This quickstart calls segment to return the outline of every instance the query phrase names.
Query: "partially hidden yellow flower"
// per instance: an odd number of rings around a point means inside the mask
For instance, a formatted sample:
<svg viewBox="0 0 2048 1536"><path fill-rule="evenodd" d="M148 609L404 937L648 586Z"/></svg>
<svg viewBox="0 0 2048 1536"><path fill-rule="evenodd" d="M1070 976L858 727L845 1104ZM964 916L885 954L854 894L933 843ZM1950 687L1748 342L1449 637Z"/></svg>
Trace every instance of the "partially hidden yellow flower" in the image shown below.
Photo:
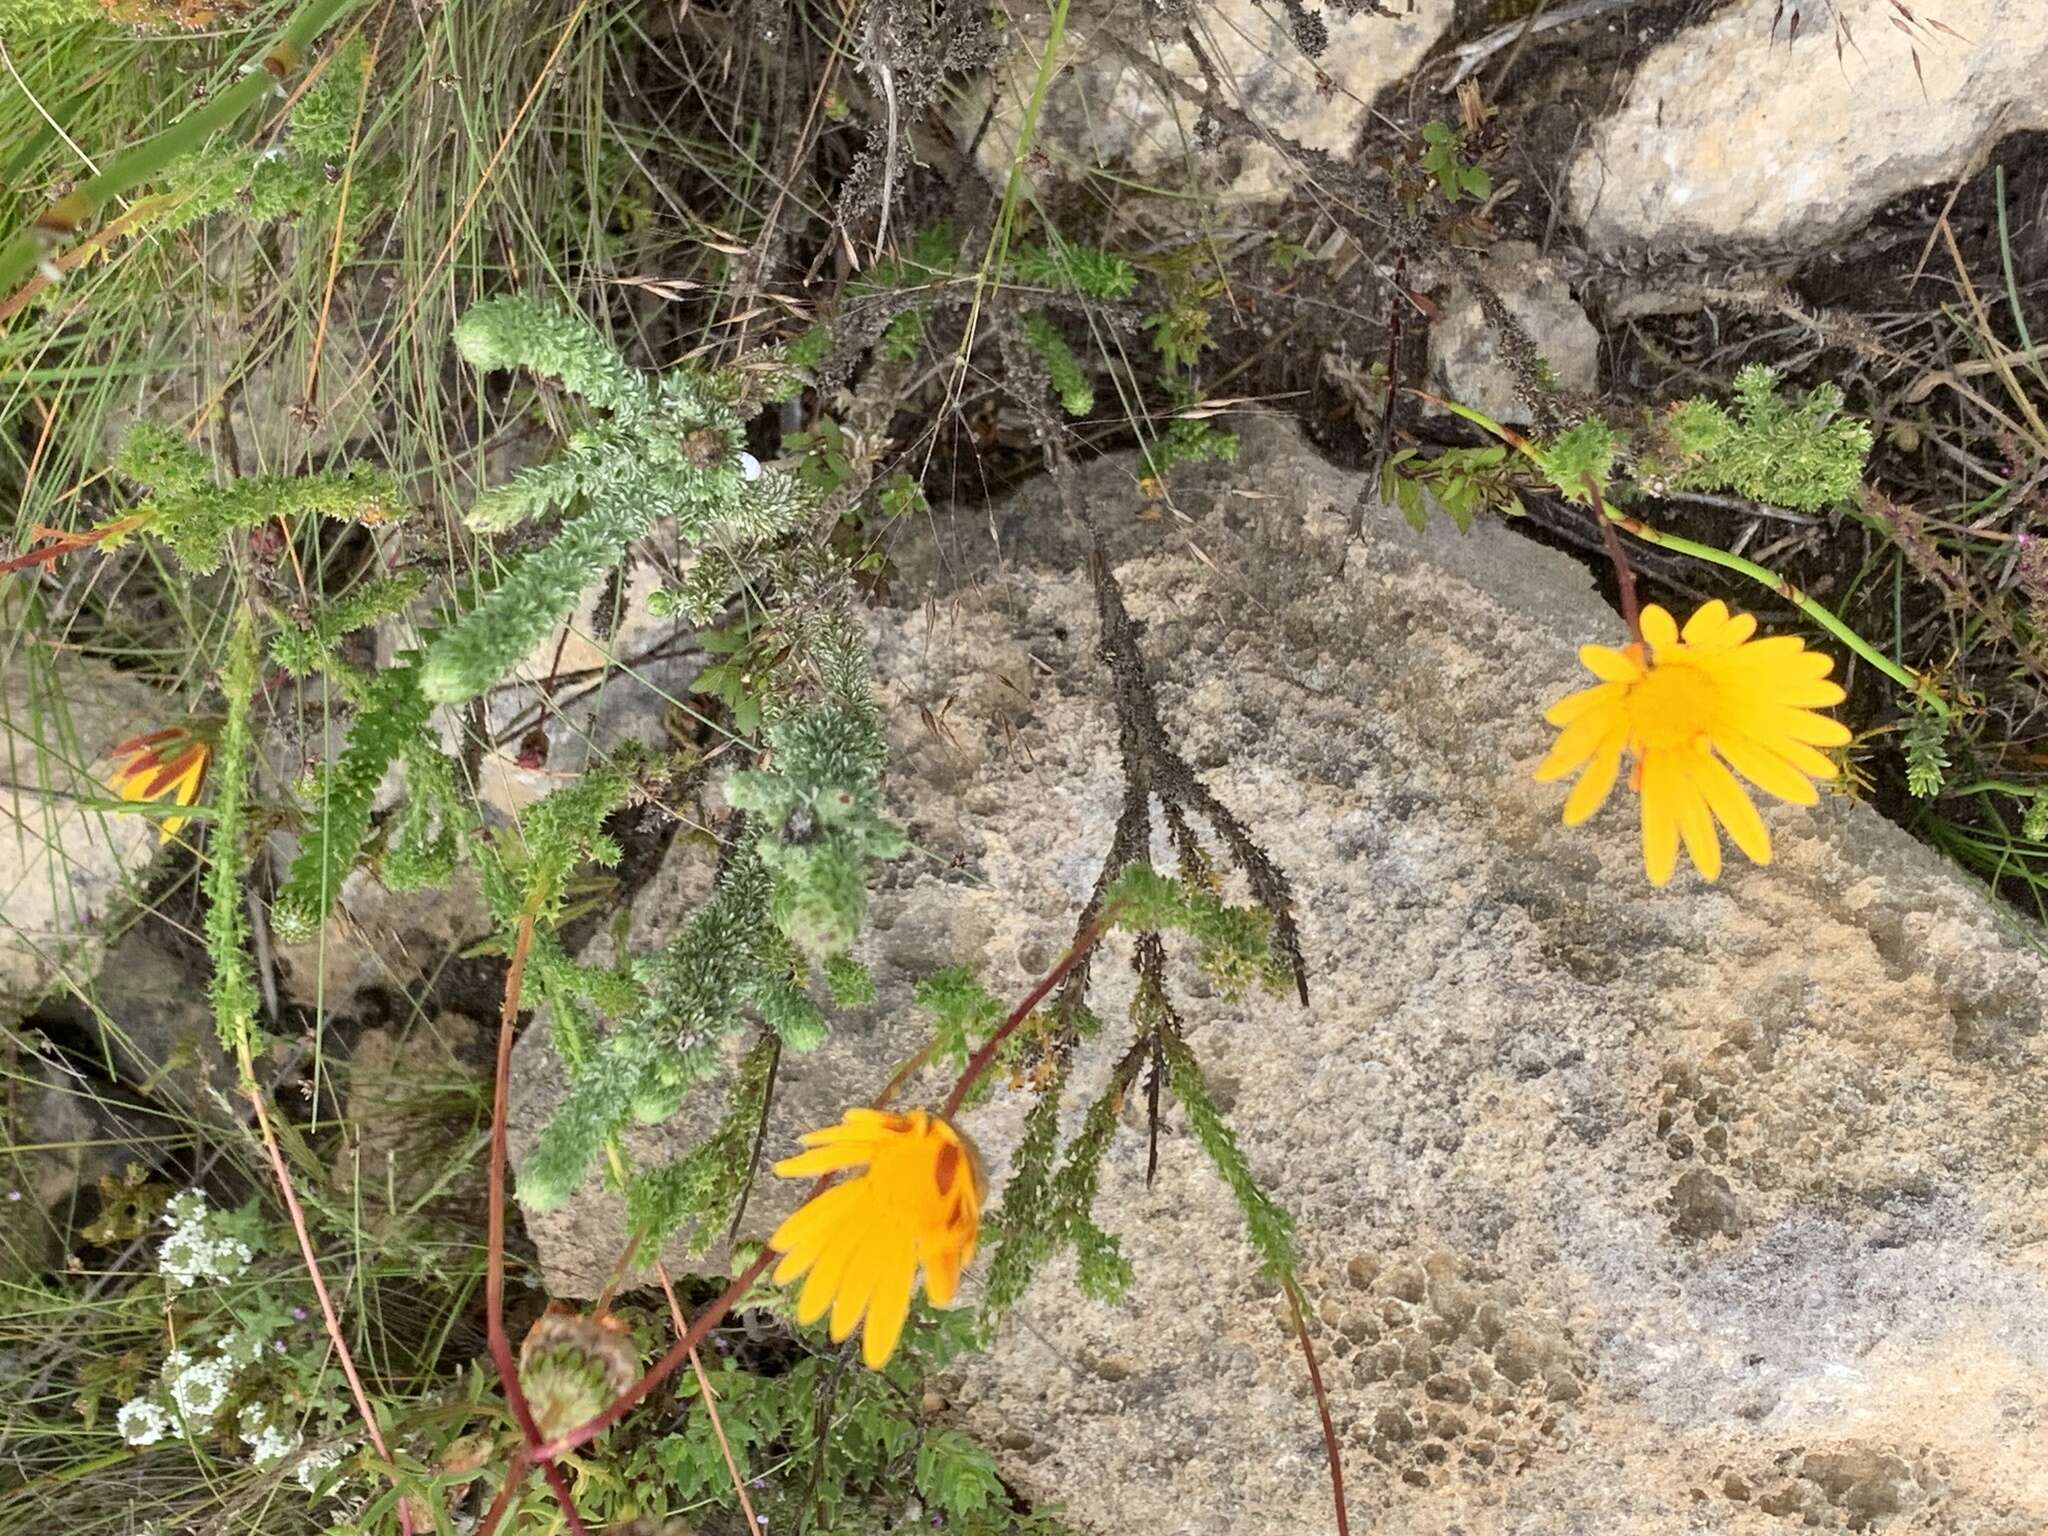
<svg viewBox="0 0 2048 1536"><path fill-rule="evenodd" d="M986 1181L973 1144L948 1121L920 1110L900 1114L853 1107L839 1124L803 1135L804 1152L774 1164L777 1175L804 1178L863 1169L816 1194L780 1225L769 1244L783 1255L772 1278L781 1285L807 1275L797 1300L797 1321L808 1326L830 1310L829 1338L841 1342L865 1318L861 1353L866 1366L877 1370L893 1355L905 1326L917 1271L923 1268L925 1293L935 1305L949 1305L975 1249Z"/></svg>
<svg viewBox="0 0 2048 1536"><path fill-rule="evenodd" d="M128 739L111 749L117 763L109 782L125 802L154 802L169 797L178 807L194 805L202 791L213 748L211 734L197 725L169 728ZM172 816L158 820L159 841L167 841L187 824L188 818Z"/></svg>
<svg viewBox="0 0 2048 1536"><path fill-rule="evenodd" d="M1844 690L1827 679L1833 660L1791 634L1752 639L1757 621L1715 600L1702 605L1680 631L1669 612L1653 604L1641 611L1642 641L1621 648L1582 645L1579 659L1601 682L1553 703L1544 717L1562 732L1535 773L1545 783L1580 773L1562 810L1565 825L1579 825L1601 808L1617 779L1624 754L1632 758L1628 786L1641 796L1643 862L1650 882L1662 887L1674 874L1681 839L1701 876L1712 882L1722 868L1717 822L1751 861L1768 864L1772 850L1767 830L1736 773L1764 792L1792 804L1813 805L1819 799L1812 780L1835 778L1837 765L1816 748L1846 745L1852 734L1840 722L1814 711L1842 702Z"/></svg>

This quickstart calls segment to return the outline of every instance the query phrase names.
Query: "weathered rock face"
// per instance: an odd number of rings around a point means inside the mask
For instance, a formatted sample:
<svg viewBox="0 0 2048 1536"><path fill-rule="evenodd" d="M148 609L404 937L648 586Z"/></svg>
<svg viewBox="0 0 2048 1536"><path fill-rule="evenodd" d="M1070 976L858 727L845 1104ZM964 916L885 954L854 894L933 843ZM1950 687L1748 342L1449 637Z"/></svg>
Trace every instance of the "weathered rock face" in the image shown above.
<svg viewBox="0 0 2048 1536"><path fill-rule="evenodd" d="M1482 260L1482 274L1525 328L1541 356L1551 365L1557 387L1569 393L1590 394L1598 388L1600 334L1573 298L1563 269L1527 241L1506 241L1490 249ZM1432 381L1444 395L1503 422L1525 422L1529 416L1476 295L1462 281L1454 284L1440 315L1429 327L1429 364Z"/></svg>
<svg viewBox="0 0 2048 1536"><path fill-rule="evenodd" d="M142 877L161 846L156 820L92 808L117 797L107 784L114 765L108 749L133 736L169 723L165 695L108 668L25 644L0 672L0 722L9 770L0 800L7 833L0 840L0 1010L28 1006L61 971L77 984L90 979L103 952L103 921L136 898Z"/></svg>
<svg viewBox="0 0 2048 1536"><path fill-rule="evenodd" d="M1175 970L1192 1042L1260 1177L1296 1215L1306 1287L1359 1528L1419 1533L1833 1529L2037 1532L2048 1516L2048 1201L2041 1174L2044 967L2031 947L1955 871L1858 803L1768 811L1778 861L1656 893L1643 882L1633 817L1617 804L1584 830L1560 826L1561 791L1529 777L1548 737L1540 706L1580 682L1575 645L1618 633L1584 569L1497 526L1419 536L1380 513L1340 567L1338 543L1358 479L1322 464L1286 429L1256 425L1226 475L1177 487L1191 526L1140 520L1131 464L1109 460L1083 474L1181 748L1294 877L1314 999L1225 1006ZM896 806L924 860L892 870L866 947L882 1000L795 1068L778 1097L769 1154L873 1090L921 1040L907 989L936 966L965 960L1014 996L1059 955L1106 846L1122 792L1082 542L1044 486L946 526L939 550L903 553L902 607L877 619L878 672L890 688ZM1331 1530L1324 1457L1299 1353L1243 1238L1239 1213L1175 1110L1150 1189L1140 1103L1106 1161L1100 1213L1136 1269L1125 1302L1089 1302L1057 1264L947 1394L967 1426L1003 1452L1009 1479L1090 1527L1222 1536ZM574 1224L534 1230L553 1281L588 1295L618 1254L617 1221L586 1205ZM1077 1101L1106 1080L1129 994L1121 947L1095 973L1106 1036L1076 1063ZM1003 1092L968 1120L1000 1184L1024 1106ZM558 1091L544 1041L529 1036L514 1067L528 1123ZM709 1099L641 1146L689 1146L719 1110ZM795 1191L761 1192L748 1228L762 1232Z"/></svg>
<svg viewBox="0 0 2048 1536"><path fill-rule="evenodd" d="M2002 134L2048 125L2048 36L2037 0L1950 0L1906 6L1891 0L1833 0L1833 9L1856 42L1837 51L1826 13L1809 4L1800 40L1788 48L1782 28L1773 36L1770 5L1731 6L1655 50L1639 68L1622 109L1602 123L1570 168L1569 205L1594 246L1737 243L1810 249L1854 226L1893 196L1974 170Z"/></svg>
<svg viewBox="0 0 2048 1536"><path fill-rule="evenodd" d="M1264 126L1310 147L1348 156L1364 113L1382 88L1402 78L1421 61L1453 20L1455 0L1417 0L1394 15L1295 8L1327 34L1328 47L1313 60L1305 54L1287 10L1246 0L1214 0L1194 9L1192 23L1229 101ZM1183 187L1203 155L1195 136L1198 111L1135 69L1111 39L1122 38L1199 91L1205 76L1177 26L1161 22L1156 43L1145 33L1150 7L1093 0L1070 10L1058 72L1048 91L1033 141L1055 174L1077 181L1098 170L1143 184ZM993 115L977 153L996 186L1005 185L1050 29L1046 8L1013 9L1010 51L992 73ZM1264 146L1232 144L1212 168L1226 195L1256 201L1283 196L1295 179L1283 155ZM989 103L974 101L964 121L971 134Z"/></svg>

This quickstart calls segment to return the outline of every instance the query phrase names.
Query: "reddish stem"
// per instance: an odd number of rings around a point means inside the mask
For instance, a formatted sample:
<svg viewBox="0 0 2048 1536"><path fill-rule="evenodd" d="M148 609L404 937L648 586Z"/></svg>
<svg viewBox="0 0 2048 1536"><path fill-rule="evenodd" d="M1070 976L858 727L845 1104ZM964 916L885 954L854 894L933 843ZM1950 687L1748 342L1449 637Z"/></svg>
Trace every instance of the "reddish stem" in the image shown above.
<svg viewBox="0 0 2048 1536"><path fill-rule="evenodd" d="M1283 1282L1293 1324L1303 1352L1321 1424L1332 1488L1338 1536L1349 1536L1348 1515L1344 1492L1340 1449L1316 1355L1307 1331L1298 1286L1290 1274Z"/></svg>
<svg viewBox="0 0 2048 1536"><path fill-rule="evenodd" d="M779 1256L774 1250L765 1248L759 1257L728 1286L702 1313L671 1349L635 1384L598 1415L553 1440L533 1445L530 1453L534 1460L545 1463L571 1453L610 1427L665 1382ZM821 1179L814 1188L813 1194L829 1181Z"/></svg>
<svg viewBox="0 0 2048 1536"><path fill-rule="evenodd" d="M975 1084L993 1060L1000 1046L1089 951L1116 914L1112 908L1101 913L1082 930L1060 962L1009 1015L1003 1023L971 1057L941 1111L941 1118L951 1121Z"/></svg>
<svg viewBox="0 0 2048 1536"><path fill-rule="evenodd" d="M490 1242L487 1299L492 1352L526 1439L526 1456L545 1469L606 1431L662 1385L690 1356L780 1255L768 1247L712 1301L666 1353L630 1388L594 1417L550 1441L541 1441L517 1385L516 1374L502 1327L505 1136L511 1025L516 1009L519 979L532 938L532 916L523 914L502 1010L492 1137ZM941 1113L949 1119L993 1059L1001 1044L1090 949L1114 916L1111 908L1084 928L1064 957L970 1059ZM806 1198L813 1198L832 1181L829 1175L818 1180Z"/></svg>
<svg viewBox="0 0 2048 1536"><path fill-rule="evenodd" d="M1583 481L1607 552L1616 572L1622 612L1632 640L1640 646L1643 642L1634 571L1626 556L1613 520L1609 514L1596 482L1589 476Z"/></svg>
<svg viewBox="0 0 2048 1536"><path fill-rule="evenodd" d="M523 978L534 935L537 910L531 900L522 911L504 988L496 1062L490 1160L486 1294L488 1347L529 1453L543 1438L525 1397L504 1325L504 1269L509 1061ZM573 1536L586 1535L566 1479L548 1458L536 1457Z"/></svg>

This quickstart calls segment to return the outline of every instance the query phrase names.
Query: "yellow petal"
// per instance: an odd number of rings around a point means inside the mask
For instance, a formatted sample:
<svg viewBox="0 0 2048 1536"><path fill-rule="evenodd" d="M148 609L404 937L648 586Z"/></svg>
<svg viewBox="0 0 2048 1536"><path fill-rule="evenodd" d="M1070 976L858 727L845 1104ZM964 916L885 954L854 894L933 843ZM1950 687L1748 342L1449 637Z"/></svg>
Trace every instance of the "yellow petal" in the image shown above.
<svg viewBox="0 0 2048 1536"><path fill-rule="evenodd" d="M868 1202L858 1181L831 1186L812 1198L780 1224L769 1240L769 1246L785 1255L774 1274L776 1283L784 1283L810 1266L827 1245L834 1230L860 1219Z"/></svg>
<svg viewBox="0 0 2048 1536"><path fill-rule="evenodd" d="M1618 775L1625 738L1624 733L1618 732L1599 745L1586 769L1569 794L1563 812L1563 824L1568 827L1578 826L1591 817L1605 802Z"/></svg>
<svg viewBox="0 0 2048 1536"><path fill-rule="evenodd" d="M873 1147L866 1141L845 1141L837 1144L814 1148L778 1161L773 1165L774 1173L786 1177L814 1177L867 1165L873 1158Z"/></svg>
<svg viewBox="0 0 2048 1536"><path fill-rule="evenodd" d="M1758 691L1772 705L1785 708L1804 709L1828 708L1842 703L1846 697L1845 691L1836 683L1826 680L1787 677L1762 686Z"/></svg>
<svg viewBox="0 0 2048 1536"><path fill-rule="evenodd" d="M936 1306L948 1306L956 1295L963 1263L963 1254L946 1244L938 1244L927 1248L923 1256L926 1296Z"/></svg>
<svg viewBox="0 0 2048 1536"><path fill-rule="evenodd" d="M1598 683L1560 698L1546 710L1544 718L1552 726L1563 727L1592 710L1605 706L1611 711L1620 702L1625 692L1625 685L1614 683Z"/></svg>
<svg viewBox="0 0 2048 1536"><path fill-rule="evenodd" d="M1764 792L1789 803L1809 806L1818 803L1818 794L1812 782L1775 753L1746 738L1716 739L1715 746L1733 769Z"/></svg>
<svg viewBox="0 0 2048 1536"><path fill-rule="evenodd" d="M834 1300L843 1282L847 1267L858 1242L859 1232L842 1230L835 1234L837 1240L828 1246L808 1275L798 1297L796 1316L800 1326L809 1326L823 1316ZM777 1282L783 1283L778 1269Z"/></svg>
<svg viewBox="0 0 2048 1536"><path fill-rule="evenodd" d="M1640 612L1640 623L1643 640L1656 652L1662 652L1678 643L1679 634L1675 621L1669 612L1657 604L1648 604Z"/></svg>
<svg viewBox="0 0 2048 1536"><path fill-rule="evenodd" d="M869 1303L864 1326L862 1356L869 1369L880 1369L893 1354L902 1334L910 1304L916 1265L913 1246L906 1233L901 1244L891 1244L881 1260L874 1292Z"/></svg>
<svg viewBox="0 0 2048 1536"><path fill-rule="evenodd" d="M1617 729L1617 723L1603 711L1582 716L1564 728L1549 752L1534 771L1537 782L1551 782L1570 774L1586 762Z"/></svg>
<svg viewBox="0 0 2048 1536"><path fill-rule="evenodd" d="M1771 861L1771 847L1768 833L1752 801L1728 769L1717 759L1703 755L1693 765L1693 775L1714 815L1727 830L1738 848L1754 863L1764 865Z"/></svg>
<svg viewBox="0 0 2048 1536"><path fill-rule="evenodd" d="M1706 645L1719 638L1731 616L1725 602L1715 598L1700 606L1687 621L1682 630L1682 637L1688 645Z"/></svg>
<svg viewBox="0 0 2048 1536"><path fill-rule="evenodd" d="M1679 839L1676 802L1670 781L1671 765L1661 753L1646 759L1643 766L1641 801L1642 807L1642 840L1646 875L1653 885L1661 887L1669 882L1675 870Z"/></svg>
<svg viewBox="0 0 2048 1536"><path fill-rule="evenodd" d="M885 1250L887 1229L876 1222L855 1235L845 1272L832 1302L829 1336L835 1344L847 1338L865 1311L879 1279L882 1257Z"/></svg>
<svg viewBox="0 0 2048 1536"><path fill-rule="evenodd" d="M1708 883L1717 880L1721 867L1721 851L1708 805L1700 789L1687 771L1687 765L1681 762L1673 764L1672 785L1676 800L1678 825L1687 850L1697 871Z"/></svg>
<svg viewBox="0 0 2048 1536"><path fill-rule="evenodd" d="M1833 761L1807 744L1788 737L1774 736L1768 740L1769 749L1787 761L1794 769L1814 779L1831 780L1838 776L1839 770Z"/></svg>
<svg viewBox="0 0 2048 1536"><path fill-rule="evenodd" d="M1644 668L1634 659L1620 650L1595 644L1583 644L1579 649L1579 660L1588 670L1604 682L1627 683L1639 681L1644 674Z"/></svg>
<svg viewBox="0 0 2048 1536"><path fill-rule="evenodd" d="M1841 746L1849 743L1853 736L1848 727L1832 717L1801 709L1772 707L1757 711L1745 724L1749 726L1749 733L1777 745L1777 737L1819 746ZM1832 764L1824 776L1833 776Z"/></svg>

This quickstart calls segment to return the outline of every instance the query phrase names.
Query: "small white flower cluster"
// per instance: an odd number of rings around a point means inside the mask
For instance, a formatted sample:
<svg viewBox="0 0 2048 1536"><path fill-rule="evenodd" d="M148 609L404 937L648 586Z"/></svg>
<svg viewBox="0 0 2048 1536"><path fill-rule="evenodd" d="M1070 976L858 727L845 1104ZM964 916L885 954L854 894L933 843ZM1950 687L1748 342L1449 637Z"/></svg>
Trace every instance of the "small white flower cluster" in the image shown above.
<svg viewBox="0 0 2048 1536"><path fill-rule="evenodd" d="M203 1432L209 1428L233 1387L235 1372L234 1363L221 1355L194 1362L185 1351L178 1350L168 1356L160 1379L172 1404L194 1432Z"/></svg>
<svg viewBox="0 0 2048 1536"><path fill-rule="evenodd" d="M238 1276L254 1257L246 1242L210 1231L208 1221L209 1211L204 1193L192 1188L173 1198L165 1209L165 1221L174 1229L163 1243L159 1253L159 1269L174 1285L188 1287L205 1280L224 1281Z"/></svg>
<svg viewBox="0 0 2048 1536"><path fill-rule="evenodd" d="M150 1445L164 1438L170 1427L169 1417L160 1406L146 1397L136 1397L121 1406L116 1415L116 1427L127 1444L138 1447Z"/></svg>
<svg viewBox="0 0 2048 1536"><path fill-rule="evenodd" d="M249 1447L254 1466L266 1469L296 1452L303 1441L296 1431L282 1427L267 1405L252 1403L243 1409L238 1421L238 1429L243 1443Z"/></svg>
<svg viewBox="0 0 2048 1536"><path fill-rule="evenodd" d="M338 1465L355 1447L345 1441L316 1447L302 1456L294 1469L295 1478L307 1492L318 1491L323 1474Z"/></svg>

